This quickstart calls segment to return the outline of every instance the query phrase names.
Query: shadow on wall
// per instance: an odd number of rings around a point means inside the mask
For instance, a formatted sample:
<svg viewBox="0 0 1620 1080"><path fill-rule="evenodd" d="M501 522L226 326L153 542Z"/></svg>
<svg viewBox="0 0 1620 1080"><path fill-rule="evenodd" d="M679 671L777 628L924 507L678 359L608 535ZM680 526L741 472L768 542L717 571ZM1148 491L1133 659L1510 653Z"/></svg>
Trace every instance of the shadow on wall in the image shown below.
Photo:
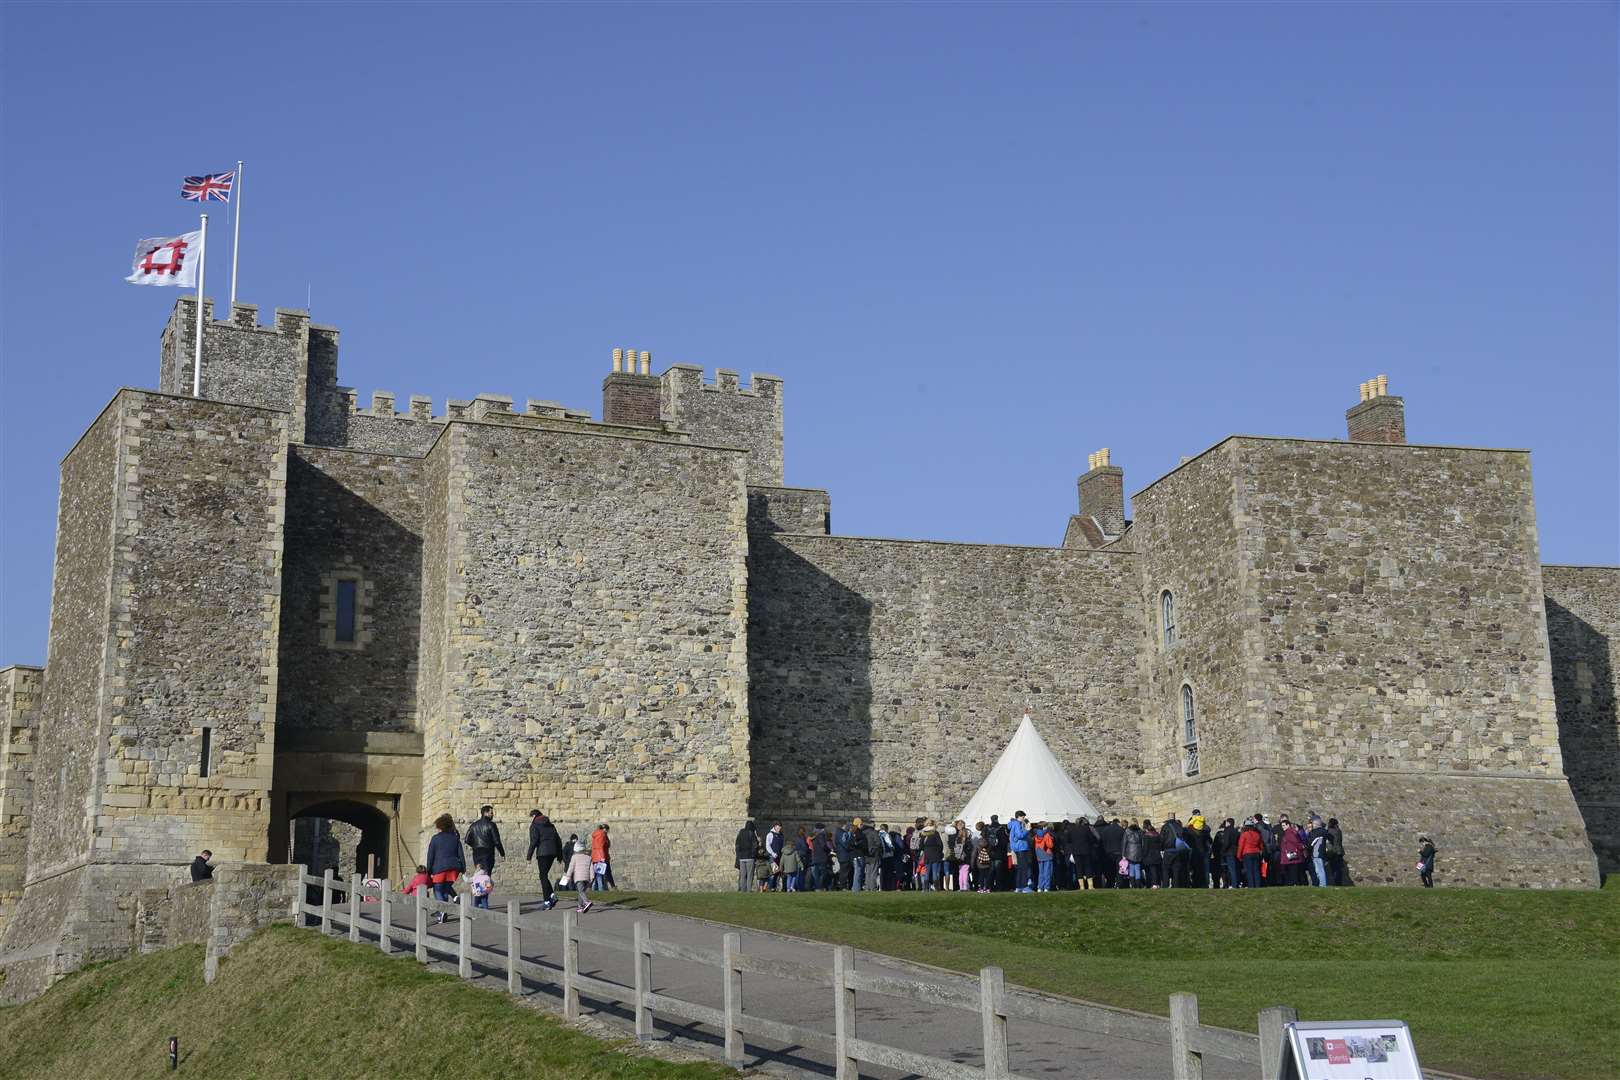
<svg viewBox="0 0 1620 1080"><path fill-rule="evenodd" d="M412 529L295 453L288 463L287 546L283 574L277 731L398 731L415 729L422 539ZM371 639L362 650L335 649L322 643L322 575L342 570L349 560L363 572L369 591L364 618Z"/></svg>
<svg viewBox="0 0 1620 1080"><path fill-rule="evenodd" d="M1620 871L1620 804L1615 793L1620 790L1620 732L1609 636L1549 597L1546 604L1558 728L1565 771L1575 800L1582 815L1603 876Z"/></svg>
<svg viewBox="0 0 1620 1080"><path fill-rule="evenodd" d="M749 560L749 617L751 814L760 822L761 832L771 823L832 826L855 815L872 816L873 743L883 736L873 727L871 602L774 540L756 535L751 540Z"/></svg>

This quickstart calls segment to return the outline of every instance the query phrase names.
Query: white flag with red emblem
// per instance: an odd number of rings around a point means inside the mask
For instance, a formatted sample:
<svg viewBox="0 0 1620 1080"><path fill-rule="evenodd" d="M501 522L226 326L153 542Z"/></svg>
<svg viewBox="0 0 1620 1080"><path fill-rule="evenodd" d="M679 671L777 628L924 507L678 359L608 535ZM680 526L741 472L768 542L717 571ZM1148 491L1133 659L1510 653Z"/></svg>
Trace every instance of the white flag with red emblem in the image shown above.
<svg viewBox="0 0 1620 1080"><path fill-rule="evenodd" d="M142 239L135 249L132 274L124 280L139 285L194 287L198 285L198 273L203 257L201 230L174 237Z"/></svg>

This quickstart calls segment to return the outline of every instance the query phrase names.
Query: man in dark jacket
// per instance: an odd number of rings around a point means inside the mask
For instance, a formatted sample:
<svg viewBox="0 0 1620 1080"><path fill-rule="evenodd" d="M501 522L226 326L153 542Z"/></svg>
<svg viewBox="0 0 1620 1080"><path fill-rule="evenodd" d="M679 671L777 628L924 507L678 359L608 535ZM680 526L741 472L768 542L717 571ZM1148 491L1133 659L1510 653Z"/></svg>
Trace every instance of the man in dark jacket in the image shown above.
<svg viewBox="0 0 1620 1080"><path fill-rule="evenodd" d="M485 805L480 808L480 815L469 827L464 839L465 844L472 851L474 865L493 875L494 859L497 852L504 858L505 854L498 828L493 818L493 806Z"/></svg>
<svg viewBox="0 0 1620 1080"><path fill-rule="evenodd" d="M209 850L203 850L193 861L190 867L191 879L194 883L212 879L213 868L209 863L213 853Z"/></svg>
<svg viewBox="0 0 1620 1080"><path fill-rule="evenodd" d="M738 892L746 893L752 891L754 880L754 868L759 846L759 841L754 822L749 820L738 833L735 842L735 864L738 871Z"/></svg>
<svg viewBox="0 0 1620 1080"><path fill-rule="evenodd" d="M1199 809L1194 808L1185 828L1183 834L1190 847L1189 867L1191 876L1191 883L1194 888L1209 888L1210 881L1211 830Z"/></svg>
<svg viewBox="0 0 1620 1080"><path fill-rule="evenodd" d="M1102 874L1105 886L1112 888L1119 887L1118 865L1121 858L1125 831L1117 819L1105 822L1100 815L1098 832L1102 853Z"/></svg>
<svg viewBox="0 0 1620 1080"><path fill-rule="evenodd" d="M1159 832L1162 856L1164 887L1183 888L1188 886L1187 868L1189 847L1183 834L1183 827L1173 814L1161 824Z"/></svg>
<svg viewBox="0 0 1620 1080"><path fill-rule="evenodd" d="M1080 889L1088 889L1101 884L1098 880L1097 851L1097 837L1090 825L1082 815L1069 829L1067 845L1074 868L1077 884Z"/></svg>
<svg viewBox="0 0 1620 1080"><path fill-rule="evenodd" d="M1222 886L1231 889L1238 888L1240 883L1236 854L1238 831L1232 818L1226 818L1213 838L1214 858Z"/></svg>
<svg viewBox="0 0 1620 1080"><path fill-rule="evenodd" d="M838 867L836 879L836 888L841 891L849 891L851 883L853 862L852 857L852 842L854 838L854 832L848 824L840 824L835 833L834 848L838 861Z"/></svg>
<svg viewBox="0 0 1620 1080"><path fill-rule="evenodd" d="M868 892L876 892L880 890L880 873L884 846L877 830L870 823L862 822L857 845L862 853L860 864L864 873L862 888Z"/></svg>
<svg viewBox="0 0 1620 1080"><path fill-rule="evenodd" d="M813 891L828 891L831 884L832 837L824 825L817 824L812 837L811 870Z"/></svg>
<svg viewBox="0 0 1620 1080"><path fill-rule="evenodd" d="M554 861L561 855L562 839L547 816L535 808L531 813L531 824L529 828L529 845L525 860L534 859L538 862L539 877L543 895L543 909L548 910L555 905L556 899L549 875Z"/></svg>

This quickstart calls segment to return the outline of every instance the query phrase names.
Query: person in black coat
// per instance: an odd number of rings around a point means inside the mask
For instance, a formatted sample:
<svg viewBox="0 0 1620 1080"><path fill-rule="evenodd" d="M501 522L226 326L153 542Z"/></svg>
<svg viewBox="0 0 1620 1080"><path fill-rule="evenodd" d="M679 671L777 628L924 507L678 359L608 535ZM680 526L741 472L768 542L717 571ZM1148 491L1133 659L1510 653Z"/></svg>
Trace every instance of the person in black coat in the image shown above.
<svg viewBox="0 0 1620 1080"><path fill-rule="evenodd" d="M828 891L831 885L832 837L824 825L818 823L811 838L811 875L813 891Z"/></svg>
<svg viewBox="0 0 1620 1080"><path fill-rule="evenodd" d="M1118 864L1121 858L1125 831L1117 819L1105 822L1100 815L1098 833L1102 855L1102 869L1105 886L1113 888L1120 886L1118 870Z"/></svg>
<svg viewBox="0 0 1620 1080"><path fill-rule="evenodd" d="M203 850L193 861L190 867L191 881L195 883L212 879L213 868L209 863L213 853L209 850Z"/></svg>
<svg viewBox="0 0 1620 1080"><path fill-rule="evenodd" d="M1083 816L1069 827L1067 844L1073 862L1078 888L1090 889L1095 885L1099 887L1097 854L1098 846L1097 835Z"/></svg>
<svg viewBox="0 0 1620 1080"><path fill-rule="evenodd" d="M554 825L542 811L535 809L531 811L531 823L529 829L529 844L525 861L532 859L537 861L539 876L543 897L543 909L548 910L555 905L556 899L550 876L553 863L562 855L562 840Z"/></svg>
<svg viewBox="0 0 1620 1080"><path fill-rule="evenodd" d="M493 875L494 859L497 852L504 859L505 854L498 827L493 818L493 806L485 805L480 808L479 816L469 827L465 836L465 845L472 850L474 865Z"/></svg>
<svg viewBox="0 0 1620 1080"><path fill-rule="evenodd" d="M1229 817L1223 821L1220 828L1215 834L1212 841L1215 861L1220 873L1222 886L1231 889L1238 888L1240 882L1236 852L1238 833L1234 819Z"/></svg>
<svg viewBox="0 0 1620 1080"><path fill-rule="evenodd" d="M466 870L465 856L461 842L456 833L454 819L448 814L441 814L435 821L436 831L428 846L425 864L434 888L435 898L447 903L454 899L454 883ZM435 921L442 923L445 915L442 911L435 913Z"/></svg>
<svg viewBox="0 0 1620 1080"><path fill-rule="evenodd" d="M754 868L759 848L759 840L754 821L749 820L737 835L735 841L735 864L738 871L738 892L746 893L752 891L754 884Z"/></svg>

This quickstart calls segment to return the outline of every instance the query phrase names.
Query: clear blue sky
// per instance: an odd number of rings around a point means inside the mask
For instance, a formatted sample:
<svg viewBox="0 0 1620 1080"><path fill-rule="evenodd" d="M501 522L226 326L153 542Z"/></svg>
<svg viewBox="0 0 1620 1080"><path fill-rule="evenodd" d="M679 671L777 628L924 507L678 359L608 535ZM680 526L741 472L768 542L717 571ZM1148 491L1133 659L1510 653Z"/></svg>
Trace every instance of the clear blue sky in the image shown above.
<svg viewBox="0 0 1620 1080"><path fill-rule="evenodd" d="M1532 448L1544 561L1620 562L1620 386L1617 382L1616 10L1614 4L713 6L7 5L3 30L3 487L0 517L0 664L44 659L59 460L120 385L155 386L159 332L175 292L123 284L134 240L193 227L195 206L177 199L180 177L247 161L241 299L301 309L343 330L340 381L359 388L462 398L484 391L557 400L596 412L612 346L650 348L656 360L779 374L786 379L787 483L830 488L838 533L1058 544L1088 452L1108 445L1133 491L1230 432L1339 438L1359 381L1382 372L1405 399L1412 441ZM229 250L214 244L208 290L224 304Z"/></svg>

